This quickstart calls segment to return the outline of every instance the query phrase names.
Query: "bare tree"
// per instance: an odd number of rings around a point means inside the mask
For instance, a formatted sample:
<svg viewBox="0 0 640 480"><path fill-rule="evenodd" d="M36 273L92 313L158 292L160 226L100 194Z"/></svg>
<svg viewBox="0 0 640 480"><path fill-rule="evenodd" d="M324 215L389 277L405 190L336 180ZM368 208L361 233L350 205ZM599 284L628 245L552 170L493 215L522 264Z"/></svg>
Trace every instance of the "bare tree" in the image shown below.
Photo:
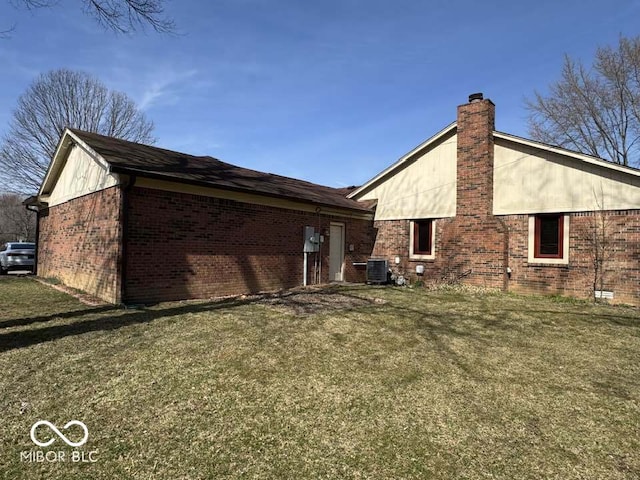
<svg viewBox="0 0 640 480"><path fill-rule="evenodd" d="M615 218L605 207L604 193L601 185L600 192L593 191L596 207L586 223L578 225L577 236L586 246L586 253L591 263L591 284L592 294L595 302L604 300L603 294L615 281L610 278L614 275L614 264L616 251L615 236Z"/></svg>
<svg viewBox="0 0 640 480"><path fill-rule="evenodd" d="M535 91L533 99L527 100L530 134L534 139L610 160L619 164L637 166L640 162L640 37L630 38L621 37L617 48L605 47L597 50L592 68L587 68L581 63L566 56L560 80L550 85L547 97Z"/></svg>
<svg viewBox="0 0 640 480"><path fill-rule="evenodd" d="M612 218L602 210L598 210L594 214L591 226L591 232L590 244L592 250L593 270L593 282L594 300L597 301L602 298L603 293L608 285L607 278L607 274L609 271L609 264L613 257L611 232L613 227L612 222ZM596 293L600 291L600 298Z"/></svg>
<svg viewBox="0 0 640 480"><path fill-rule="evenodd" d="M154 126L124 93L111 91L96 78L85 73L61 69L40 75L20 97L0 150L0 184L5 190L15 192L35 192L39 188L65 127L70 127L142 143L154 143L152 133Z"/></svg>
<svg viewBox="0 0 640 480"><path fill-rule="evenodd" d="M173 21L165 16L164 7L164 0L81 0L83 11L105 28L120 33L131 33L148 26L160 33L175 33L175 25ZM59 4L59 0L8 0L13 6L26 8L30 10L55 7ZM1 33L9 34L10 30Z"/></svg>
<svg viewBox="0 0 640 480"><path fill-rule="evenodd" d="M25 241L35 241L36 216L34 212L27 210L22 203L24 197L14 194L4 194L0 196L0 243L4 243L10 241L24 240Z"/></svg>

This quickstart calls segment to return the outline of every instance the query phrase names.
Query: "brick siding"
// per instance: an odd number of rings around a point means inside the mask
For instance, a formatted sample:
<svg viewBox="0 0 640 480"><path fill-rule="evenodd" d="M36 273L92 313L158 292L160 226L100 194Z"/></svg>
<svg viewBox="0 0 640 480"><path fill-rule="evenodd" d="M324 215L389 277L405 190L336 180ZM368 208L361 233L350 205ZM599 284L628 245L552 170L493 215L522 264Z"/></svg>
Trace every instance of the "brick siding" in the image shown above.
<svg viewBox="0 0 640 480"><path fill-rule="evenodd" d="M457 113L457 183L456 216L469 216L479 218L492 216L493 208L493 182L494 148L493 132L495 128L495 105L489 100L483 100L459 106Z"/></svg>
<svg viewBox="0 0 640 480"><path fill-rule="evenodd" d="M434 260L413 260L409 258L410 236L410 220L375 221L377 234L372 256L388 259L393 271L414 281L419 279L415 267L422 264L426 270L422 279L429 283L458 279L464 283L525 293L540 293L569 295L581 298L592 298L599 285L594 287L594 266L593 225L598 217L604 214L608 241L603 268L605 272L603 289L615 292L613 302L640 305L640 210L570 213L569 234L569 265L544 265L528 262L529 215L493 216L493 138L495 107L488 99L461 105L458 109L457 136L457 200L455 217L436 219L435 256ZM396 256L401 262L395 264Z"/></svg>
<svg viewBox="0 0 640 480"><path fill-rule="evenodd" d="M601 225L607 236L603 265L604 276L603 289L614 292L613 303L640 304L640 210L628 211L586 212L570 214L569 227L569 265L541 265L528 262L528 215L515 215L504 217L510 232L510 258L509 265L512 270L509 286L510 290L525 293L543 293L569 295L580 298L593 298L594 290L600 290L600 284L594 286L595 269L594 265L595 251L593 240L594 224ZM604 215L604 225L599 221L600 215Z"/></svg>
<svg viewBox="0 0 640 480"><path fill-rule="evenodd" d="M569 227L569 263L565 265L544 265L528 262L529 215L515 215L496 217L496 224L473 224L474 231L463 231L453 219L436 219L435 260L409 260L409 220L375 221L377 236L373 252L374 257L389 259L393 272L413 281L421 279L428 283L438 283L448 281L471 271L470 275L459 277L463 283L531 294L560 294L586 299L593 299L594 289L599 290L601 285L594 286L595 269L594 265L595 249L592 239L594 224L600 214L604 215L608 242L605 248L603 289L614 293L613 303L640 305L640 210L627 211L585 212L570 214ZM416 265L424 265L425 271L423 278L414 273ZM508 242L504 250L494 245ZM511 274L505 277L506 266L511 269ZM395 256L400 258L400 264L394 264ZM494 263L487 259L495 258Z"/></svg>
<svg viewBox="0 0 640 480"><path fill-rule="evenodd" d="M125 251L125 300L130 303L146 303L158 301L209 297L277 290L301 285L303 281L303 234L305 225L317 227L326 238L320 253L322 282L329 281L329 229L331 221L345 224L345 281L364 281L364 271L353 267L352 262L366 261L372 248L373 238L370 221L336 217L189 194L134 187L127 195L128 215ZM314 283L316 254L309 254L309 284ZM353 245L353 251L349 251L349 245Z"/></svg>
<svg viewBox="0 0 640 480"><path fill-rule="evenodd" d="M71 287L86 291L114 304L120 302L120 279L119 270L121 225L120 221L121 191L119 187L113 187L92 194L80 197L40 212L39 216L38 275L45 278L52 277Z"/></svg>
<svg viewBox="0 0 640 480"><path fill-rule="evenodd" d="M505 272L507 264L506 245L507 238L505 226L498 219L460 218L437 219L434 248L435 256L434 260L418 260L410 258L409 249L410 224L408 220L375 221L377 236L373 251L373 257L388 259L393 273L401 275L411 281L422 280L428 283L448 282L463 279L465 283L489 288L507 289ZM424 276L417 276L416 265L421 265L425 267ZM399 264L394 263L397 256L400 260Z"/></svg>

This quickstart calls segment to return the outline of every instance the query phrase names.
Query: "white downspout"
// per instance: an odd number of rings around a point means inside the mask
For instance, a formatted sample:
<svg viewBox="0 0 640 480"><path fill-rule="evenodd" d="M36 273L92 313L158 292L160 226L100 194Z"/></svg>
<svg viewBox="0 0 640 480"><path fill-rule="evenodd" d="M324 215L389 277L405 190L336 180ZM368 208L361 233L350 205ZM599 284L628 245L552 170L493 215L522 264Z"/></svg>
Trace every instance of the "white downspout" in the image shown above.
<svg viewBox="0 0 640 480"><path fill-rule="evenodd" d="M304 274L303 282L303 286L307 287L308 267L308 253L306 252L304 252L304 257L303 276Z"/></svg>

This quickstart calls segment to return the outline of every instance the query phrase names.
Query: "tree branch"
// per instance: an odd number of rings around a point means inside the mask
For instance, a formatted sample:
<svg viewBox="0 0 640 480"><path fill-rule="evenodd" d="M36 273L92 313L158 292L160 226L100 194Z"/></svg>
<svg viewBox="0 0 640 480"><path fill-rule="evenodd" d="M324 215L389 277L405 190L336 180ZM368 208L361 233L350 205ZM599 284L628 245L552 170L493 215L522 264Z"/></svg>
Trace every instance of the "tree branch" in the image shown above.
<svg viewBox="0 0 640 480"><path fill-rule="evenodd" d="M640 165L640 37L632 39L621 38L617 50L608 47L597 49L593 69L589 70L582 64L566 56L560 80L551 85L547 97L534 91L534 99L525 101L529 112L529 127L531 136L537 140L562 146L570 145L579 152L600 156L604 152L611 161L626 165Z"/></svg>

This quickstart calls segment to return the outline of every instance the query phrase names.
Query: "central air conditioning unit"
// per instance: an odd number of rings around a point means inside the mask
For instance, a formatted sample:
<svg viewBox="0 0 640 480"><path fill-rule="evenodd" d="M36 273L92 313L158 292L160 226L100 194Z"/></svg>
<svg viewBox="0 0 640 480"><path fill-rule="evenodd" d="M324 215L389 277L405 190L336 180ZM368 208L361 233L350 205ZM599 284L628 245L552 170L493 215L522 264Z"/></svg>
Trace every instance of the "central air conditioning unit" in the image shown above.
<svg viewBox="0 0 640 480"><path fill-rule="evenodd" d="M367 261L366 272L366 277L367 283L387 283L388 279L387 277L388 273L388 261L385 259L370 259Z"/></svg>

